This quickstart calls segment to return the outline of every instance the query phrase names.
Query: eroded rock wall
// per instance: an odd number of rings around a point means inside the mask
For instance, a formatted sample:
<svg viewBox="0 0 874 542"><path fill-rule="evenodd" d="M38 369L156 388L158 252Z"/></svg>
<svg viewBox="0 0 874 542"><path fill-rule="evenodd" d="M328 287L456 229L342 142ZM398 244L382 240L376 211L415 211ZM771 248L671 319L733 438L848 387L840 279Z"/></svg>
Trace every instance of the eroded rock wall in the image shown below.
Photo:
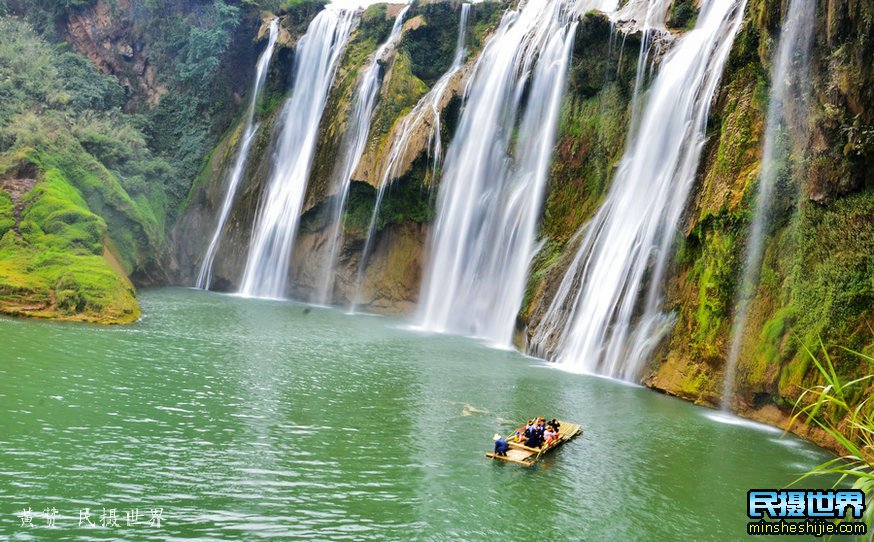
<svg viewBox="0 0 874 542"><path fill-rule="evenodd" d="M742 413L775 424L783 422L800 390L819 382L805 349L822 342L871 353L874 256L874 113L871 39L874 10L869 2L821 0L818 4L807 106L789 105L793 160L779 181L774 202L779 210L768 232L760 283L745 327L733 406ZM674 264L665 282L666 309L676 314L676 322L641 379L649 386L705 405L719 405L739 280L759 172L773 56L786 3L776 0L750 0L713 106L696 186L676 240ZM418 5L409 15L398 50L384 64L385 75L367 149L354 176L343 227L344 238L332 301L382 312L410 313L416 302L434 202L426 137L416 137L378 217L376 238L359 287L358 276L368 224L390 144L400 120L434 82L442 57L432 60L429 48L440 51L457 24L451 3ZM604 16L588 13L578 27L541 227L542 245L534 260L518 323L520 347L536 328L576 250L578 233L602 202L626 142L640 41L639 33L619 35ZM349 47L329 99L291 268L289 296L310 300L323 279L329 231L326 215L336 191L335 164L359 69L391 28L392 7L376 6L367 11ZM215 269L217 289L235 290L244 265L250 231L270 162L270 142L283 92L280 73L271 73L268 82L274 89L244 187L224 236ZM191 284L223 189L222 182L239 136L237 126L218 147L174 235L177 248L170 264L177 279ZM495 26L503 5L481 10L477 4L471 24L471 52L443 104L443 141L451 137L461 92L484 39ZM695 2L675 2L668 13L668 28L675 38L695 25ZM838 352L834 359L842 375L849 377L864 371L858 359ZM655 44L651 60L674 38L665 34ZM284 64L280 61L273 71L289 69L291 49Z"/></svg>
<svg viewBox="0 0 874 542"><path fill-rule="evenodd" d="M400 42L382 61L383 78L364 157L356 170L346 211L333 302L346 305L355 299L364 308L380 312L407 313L413 308L418 292L428 222L433 214L434 192L425 186L429 174L428 137L414 137L397 179L393 179L377 221L377 229L360 286L357 281L359 264L376 198L376 187L382 179L386 153L397 134L396 127L451 63L459 24L460 4L440 2L415 6L408 15ZM337 164L343 149L343 136L358 77L376 49L387 37L400 5L375 5L363 12L345 51L320 123L320 133L289 275L289 297L312 300L323 278L330 227L325 216L337 190ZM221 240L213 268L214 290L236 291L244 269L251 231L264 185L268 178L281 107L294 83L287 78L293 66L293 44L306 25L283 22L283 28L292 37L283 44L285 60L275 60L267 81L268 92L264 100L273 108L259 119L262 126L250 155L248 170ZM226 188L226 177L236 152L241 126L237 125L221 140L190 196L188 206L173 230L170 248L159 266L167 271L169 283L193 284ZM464 74L468 74L487 34L495 27L504 6L499 3L487 3L473 8L468 24L468 65L448 89L443 100L442 138L446 141L451 136Z"/></svg>
<svg viewBox="0 0 874 542"><path fill-rule="evenodd" d="M874 348L874 282L874 195L872 179L872 99L871 40L873 7L870 3L820 1L817 8L809 81L795 81L797 85L809 84L809 103L788 103L789 131L785 136L792 153L776 183L774 216L767 237L761 274L743 334L734 394L727 401L740 413L771 423L784 421L802 390L820 383L808 349L821 359L823 342L843 379L870 372L862 360L839 346L870 354ZM746 17L710 119L708 146L700 169L699 183L677 251L676 268L669 285L668 307L678 315L677 324L645 378L648 385L700 403L717 405L723 402L723 380L758 175L773 56L787 3L758 0L748 2Z"/></svg>

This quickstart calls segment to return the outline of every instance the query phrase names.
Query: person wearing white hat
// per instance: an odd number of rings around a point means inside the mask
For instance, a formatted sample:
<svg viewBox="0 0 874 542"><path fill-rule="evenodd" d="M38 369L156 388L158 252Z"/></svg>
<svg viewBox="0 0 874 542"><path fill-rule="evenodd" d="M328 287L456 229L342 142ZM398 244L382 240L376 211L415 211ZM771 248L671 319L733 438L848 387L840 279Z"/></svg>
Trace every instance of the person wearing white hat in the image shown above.
<svg viewBox="0 0 874 542"><path fill-rule="evenodd" d="M509 448L509 445L503 437L499 434L495 432L493 439L495 442L494 450L494 454L498 456L506 456Z"/></svg>

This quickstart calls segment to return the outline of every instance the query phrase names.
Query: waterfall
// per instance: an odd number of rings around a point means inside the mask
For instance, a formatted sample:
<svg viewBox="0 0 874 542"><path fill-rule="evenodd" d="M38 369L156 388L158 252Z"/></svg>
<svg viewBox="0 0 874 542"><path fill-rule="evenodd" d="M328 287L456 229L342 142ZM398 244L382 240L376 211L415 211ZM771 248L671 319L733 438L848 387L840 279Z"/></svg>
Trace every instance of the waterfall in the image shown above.
<svg viewBox="0 0 874 542"><path fill-rule="evenodd" d="M380 63L388 50L395 45L400 36L405 16L411 6L407 5L396 16L389 38L377 50L370 63L360 77L352 112L350 123L344 136L344 154L338 176L339 185L332 207L328 223L332 224L327 254L327 264L323 282L318 293L319 300L323 305L328 302L332 293L336 274L336 267L339 249L341 242L344 211L352 176L364 152L379 91L382 81L382 72Z"/></svg>
<svg viewBox="0 0 874 542"><path fill-rule="evenodd" d="M644 31L651 29L665 30L665 21L668 9L674 0L630 0L611 15L611 21L621 23L626 30L626 33L632 33L639 30Z"/></svg>
<svg viewBox="0 0 874 542"><path fill-rule="evenodd" d="M441 134L441 128L440 105L449 84L462 65L466 51L465 39L467 23L471 6L470 2L461 5L461 12L454 56L450 69L438 81L430 92L417 105L417 109L421 105L420 113L413 110L414 115L413 119L424 120L427 114L431 120L431 125L428 148L431 149L432 163L432 181L435 177L443 154L443 146ZM409 134L407 134L403 146L405 148L409 139Z"/></svg>
<svg viewBox="0 0 874 542"><path fill-rule="evenodd" d="M328 7L316 16L297 46L295 65L294 89L282 112L282 127L272 169L256 217L246 265L240 289L242 295L279 298L284 295L292 247L305 195L307 182L316 145L321 117L329 90L354 23L355 11Z"/></svg>
<svg viewBox="0 0 874 542"><path fill-rule="evenodd" d="M588 8L598 7L600 3L571 1L532 0L505 13L495 35L484 48L465 91L464 104L457 132L448 148L438 193L437 214L430 241L430 258L425 269L420 297L418 320L422 329L476 336L501 346L510 346L517 314L523 297L528 268L535 251L535 238L565 83L565 77L576 28L576 18Z"/></svg>
<svg viewBox="0 0 874 542"><path fill-rule="evenodd" d="M709 0L702 3L695 28L681 37L671 52L666 55L651 88L634 138L630 141L602 207L581 232L582 242L531 342L533 351L553 357L566 368L632 380L638 378L643 364L667 329L671 319L661 311L661 286L680 218L694 181L703 143L708 111L742 18L746 0Z"/></svg>
<svg viewBox="0 0 874 542"><path fill-rule="evenodd" d="M267 46L260 56L257 62L251 97L247 112L246 122L237 156L229 178L227 191L220 210L218 222L203 259L197 280L196 287L200 289L209 289L212 276L212 267L223 229L230 214L237 191L245 170L250 149L259 127L254 121L256 107L261 94L275 46L279 33L278 19L273 19L269 26L269 38Z"/></svg>
<svg viewBox="0 0 874 542"><path fill-rule="evenodd" d="M399 176L403 160L411 160L408 155L414 135L424 127L428 132L428 149L432 157L432 180L436 172L443 154L440 130L440 122L441 108L446 91L450 83L462 66L466 50L465 43L466 30L471 4L462 3L456 46L452 64L431 89L400 122L391 146L378 190L376 199L357 272L357 291L352 304L353 311L359 298L364 274L376 232L378 215L387 188L393 180Z"/></svg>
<svg viewBox="0 0 874 542"><path fill-rule="evenodd" d="M628 130L630 142L632 134L636 133L640 116L641 96L647 72L647 65L655 33L666 33L665 20L670 0L653 0L649 1L635 0L627 4L613 16L612 21L623 21L627 20L638 21L643 20L640 30L642 35L637 65L637 69L631 103L631 112ZM630 28L625 31L632 30L636 27L632 24Z"/></svg>
<svg viewBox="0 0 874 542"><path fill-rule="evenodd" d="M773 59L773 68L760 171L758 180L755 213L747 241L742 280L733 318L730 348L724 375L722 408L728 410L734 390L734 380L750 303L755 296L761 270L764 242L770 220L773 191L780 176L780 163L790 151L780 145L780 136L788 123L784 112L786 103L804 104L807 97L793 82L807 80L809 56L816 8L815 3L805 0L792 0L782 28L778 48Z"/></svg>

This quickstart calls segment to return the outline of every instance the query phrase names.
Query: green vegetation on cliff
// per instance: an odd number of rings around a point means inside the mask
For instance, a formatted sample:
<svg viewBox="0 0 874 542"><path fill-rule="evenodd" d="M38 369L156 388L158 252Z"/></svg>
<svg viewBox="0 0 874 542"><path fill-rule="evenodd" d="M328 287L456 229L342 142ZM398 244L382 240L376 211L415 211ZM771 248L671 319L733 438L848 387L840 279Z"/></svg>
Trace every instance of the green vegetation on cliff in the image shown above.
<svg viewBox="0 0 874 542"><path fill-rule="evenodd" d="M414 166L410 173L392 183L386 190L383 203L378 210L375 226L378 232L391 224L418 223L429 222L435 215L433 193L419 181L428 166L427 160L422 157ZM376 189L365 183L354 183L351 188L344 225L344 231L353 238L362 238L366 235L374 211L376 199Z"/></svg>
<svg viewBox="0 0 874 542"><path fill-rule="evenodd" d="M169 167L149 152L133 117L118 110L123 92L114 78L100 74L92 64L77 55L52 48L26 24L11 18L0 19L0 95L0 179L6 179L12 190L30 191L16 194L20 208L17 230L6 229L3 236L3 266L0 280L5 286L0 300L8 310L48 316L54 308L60 316L111 321L129 321L138 315L130 284L124 276L111 277L116 273L103 258L104 245L115 247L124 273L129 273L152 257L162 242L164 223L156 217L154 202L161 202L162 192L143 182L146 175L154 184Z"/></svg>
<svg viewBox="0 0 874 542"><path fill-rule="evenodd" d="M45 177L25 196L23 212L18 220L13 219L7 205L0 209L0 223L8 225L0 239L0 310L12 314L114 323L134 321L139 315L132 285L118 269L118 264L106 243L107 223L88 209L88 205L58 168L46 170Z"/></svg>
<svg viewBox="0 0 874 542"><path fill-rule="evenodd" d="M785 259L773 267L787 272L778 292L780 309L765 324L758 351L771 354L770 359L764 355L759 361L779 362L783 368L780 374L779 387L782 397L790 398L815 382L816 374L810 372L809 357L804 350L814 347L821 340L828 344L841 344L853 350L870 354L874 353L874 335L870 326L874 316L874 232L871 219L874 214L874 193L869 191L839 199L825 209L809 202L803 206L795 223L789 226L787 240L795 250L783 252ZM832 356L840 376L848 378L860 376L868 368L842 349Z"/></svg>
<svg viewBox="0 0 874 542"><path fill-rule="evenodd" d="M241 21L260 22L253 4L243 10L219 0L199 2L196 6L169 1L130 6L109 4L104 0L56 2L41 12L41 0L18 0L7 4L0 18L0 180L5 188L0 209L12 206L20 232L10 230L8 212L0 223L5 237L2 280L18 289L12 299L0 294L0 304L11 299L14 306L45 306L25 313L106 321L129 321L138 313L128 275L144 272L164 247L164 237L201 166L204 156L237 113L236 93L246 91L256 46L251 36L235 32ZM78 219L67 209L65 216L97 238L84 247L78 226L72 243L56 243L57 212L39 213L34 210L50 203L57 208L79 209ZM34 254L52 254L48 262L62 262L74 280L65 279L63 292L76 291L82 298L75 303L61 300L53 265L42 266L42 274L29 272ZM81 216L99 218L100 227ZM28 295L36 302L23 303ZM38 231L53 235L34 235Z"/></svg>
<svg viewBox="0 0 874 542"><path fill-rule="evenodd" d="M614 171L624 149L636 68L637 51L640 47L639 35L611 36L611 24L605 16L590 12L581 21L576 32L568 74L568 86L560 114L558 131L542 219L541 232L545 242L532 264L521 315L522 322L532 323L535 310L544 310L553 289L557 286L576 249L573 236L594 214L600 206ZM622 50L612 49L610 44L613 39L624 44Z"/></svg>
<svg viewBox="0 0 874 542"><path fill-rule="evenodd" d="M742 340L736 379L740 411L751 413L770 404L780 406L786 415L800 393L821 381L809 354L822 339L826 346L839 345L870 354L874 348L874 334L871 329L874 306L874 241L872 223L874 200L859 171L873 156L862 135L873 118L867 95L874 81L869 68L859 65L857 56L872 46L863 36L872 23L870 10L858 3L818 13L811 66L809 103L788 105L789 129L777 133L776 147L783 150L772 203L773 209L757 290L751 302ZM679 314L664 364L656 367L651 383L670 392L712 403L719 401L746 241L754 207L772 57L778 38L782 16L779 1L753 0L748 3L744 25L738 34L708 127L709 140L699 172L700 182L683 239L679 245L678 270L671 284L669 305ZM849 380L870 371L859 357L838 349L831 358L838 375ZM687 390L676 373L708 376L703 387Z"/></svg>

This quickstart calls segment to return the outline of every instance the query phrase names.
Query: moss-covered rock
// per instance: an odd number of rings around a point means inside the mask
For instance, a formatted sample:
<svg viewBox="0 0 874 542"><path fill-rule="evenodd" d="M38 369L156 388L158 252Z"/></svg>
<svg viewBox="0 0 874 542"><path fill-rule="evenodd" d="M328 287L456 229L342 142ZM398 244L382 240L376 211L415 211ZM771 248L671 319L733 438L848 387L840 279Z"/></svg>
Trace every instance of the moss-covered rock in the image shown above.
<svg viewBox="0 0 874 542"><path fill-rule="evenodd" d="M668 14L667 27L679 30L687 30L693 28L697 19L698 11L698 7L693 0L675 0L672 4Z"/></svg>
<svg viewBox="0 0 874 542"><path fill-rule="evenodd" d="M870 169L871 151L865 134L871 130L871 66L858 61L870 48L871 8L863 2L828 2L817 11L810 77L793 82L810 90L809 101L787 103L788 128L776 134L775 144L784 156L777 165L777 181L759 277L741 336L734 409L772 424L785 419L802 390L820 382L806 349L816 349L822 339L842 376L851 378L871 369L835 345L863 352L874 350L874 335L870 327L874 302L874 260L871 182L861 171ZM760 164L769 74L783 16L779 0L750 0L742 29L737 37L708 126L709 139L699 171L699 182L678 251L677 269L669 285L668 305L677 312L677 323L646 379L650 385L678 395L711 404L719 404L731 331ZM694 382L706 382L696 394Z"/></svg>
<svg viewBox="0 0 874 542"><path fill-rule="evenodd" d="M0 239L0 311L7 314L106 323L124 323L136 320L140 314L133 287L111 251L106 222L89 210L85 200L60 169L52 168L24 197L24 207L17 226L8 228ZM0 215L8 223L11 211Z"/></svg>
<svg viewBox="0 0 874 542"><path fill-rule="evenodd" d="M430 88L449 68L454 58L460 18L460 6L447 2L423 4L415 10L416 21L404 35L400 47L408 56L411 74ZM468 24L468 29L474 29L479 25L487 25L495 11L495 5L486 3L474 6Z"/></svg>
<svg viewBox="0 0 874 542"><path fill-rule="evenodd" d="M540 253L534 258L519 321L532 334L573 257L577 244L573 242L575 233L593 216L602 202L614 170L623 153L627 133L640 39L638 33L623 37L611 35L611 24L605 16L592 12L584 17L577 28L568 73L568 86L560 114L559 125L543 213L541 234L544 240ZM624 48L611 48L613 40L624 44Z"/></svg>
<svg viewBox="0 0 874 542"><path fill-rule="evenodd" d="M394 19L389 16L386 4L376 4L368 8L362 15L357 27L350 38L331 88L322 117L319 130L319 138L308 183L304 211L313 207L323 198L330 195L338 174L337 169L342 162L337 158L342 155L344 139L349 114L354 102L359 76L369 63L380 44L389 36ZM390 66L382 66L382 70L387 70Z"/></svg>

